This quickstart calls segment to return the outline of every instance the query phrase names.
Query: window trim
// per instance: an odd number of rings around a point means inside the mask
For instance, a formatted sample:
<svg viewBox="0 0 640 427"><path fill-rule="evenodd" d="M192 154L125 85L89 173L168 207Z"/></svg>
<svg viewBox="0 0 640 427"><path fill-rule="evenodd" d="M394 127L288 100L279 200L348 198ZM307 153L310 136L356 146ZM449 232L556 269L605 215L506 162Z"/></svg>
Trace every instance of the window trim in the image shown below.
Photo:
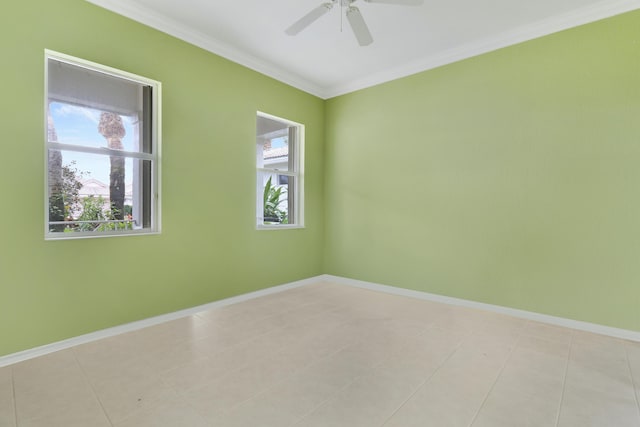
<svg viewBox="0 0 640 427"><path fill-rule="evenodd" d="M256 187L255 201L256 205L256 217L255 221L257 230L269 230L300 229L305 228L304 201L304 158L305 152L304 148L305 144L305 125L297 122L286 119L260 111L256 111L256 118L264 118L284 123L290 127L294 127L298 128L296 146L296 156L294 160L294 165L295 171L282 171L264 167L260 168L255 165L256 183L260 172L268 172L295 177L297 182L297 190L294 207L294 215L298 220L293 224L264 224L264 221L259 221L260 217L258 213L259 203L259 194Z"/></svg>
<svg viewBox="0 0 640 427"><path fill-rule="evenodd" d="M145 77L104 65L51 50L45 48L44 53L44 145L44 240L68 240L138 235L153 235L161 233L161 196L162 134L162 86L161 82ZM116 231L86 232L79 232L67 233L50 231L49 204L49 152L51 148L61 150L68 150L93 154L121 156L127 158L150 160L152 165L151 180L151 201L150 205L151 213L151 223L149 228ZM49 59L65 63L121 79L152 87L154 92L151 98L151 140L152 154L136 152L89 147L60 143L50 143L48 136L49 85Z"/></svg>

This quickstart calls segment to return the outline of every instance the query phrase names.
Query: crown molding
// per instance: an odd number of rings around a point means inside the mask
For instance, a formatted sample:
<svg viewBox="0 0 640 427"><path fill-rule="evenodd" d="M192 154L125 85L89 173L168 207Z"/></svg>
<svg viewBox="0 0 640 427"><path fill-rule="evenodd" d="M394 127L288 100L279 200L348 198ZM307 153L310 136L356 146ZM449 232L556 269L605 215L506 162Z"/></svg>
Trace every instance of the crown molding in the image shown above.
<svg viewBox="0 0 640 427"><path fill-rule="evenodd" d="M146 8L132 4L126 0L85 0L91 3L168 34L291 86L324 99L335 97L449 64L523 42L635 10L640 8L640 0L607 0L546 19L451 49L396 67L385 70L338 85L327 87L320 86L301 76L292 73L267 61L248 54L233 46L193 30L177 21Z"/></svg>
<svg viewBox="0 0 640 427"><path fill-rule="evenodd" d="M604 19L635 10L640 8L640 0L605 0L593 5L555 16L505 32L469 43L407 64L378 72L344 84L326 88L325 92L328 98L339 96L439 67L503 48Z"/></svg>
<svg viewBox="0 0 640 427"><path fill-rule="evenodd" d="M184 41L253 70L293 87L326 100L326 89L319 86L300 76L296 75L269 62L245 53L233 46L194 30L176 20L170 18L145 7L133 4L126 0L84 0L90 3L108 10L170 35Z"/></svg>

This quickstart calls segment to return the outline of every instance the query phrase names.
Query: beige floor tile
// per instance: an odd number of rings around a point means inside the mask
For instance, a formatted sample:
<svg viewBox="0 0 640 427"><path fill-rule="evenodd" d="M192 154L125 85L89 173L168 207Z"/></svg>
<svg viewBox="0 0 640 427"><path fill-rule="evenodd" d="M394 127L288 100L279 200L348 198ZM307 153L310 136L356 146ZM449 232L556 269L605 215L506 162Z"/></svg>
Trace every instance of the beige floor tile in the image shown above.
<svg viewBox="0 0 640 427"><path fill-rule="evenodd" d="M559 357L534 350L517 347L511 354L502 371L496 384L497 387L502 386L534 395L540 395L560 398L565 380L565 376L567 369L568 357Z"/></svg>
<svg viewBox="0 0 640 427"><path fill-rule="evenodd" d="M564 380L563 375L553 375L544 370L530 368L512 365L507 362L507 364L501 373L495 386L495 388L506 392L511 391L525 395L529 395L533 397L541 396L556 401L559 403L563 392Z"/></svg>
<svg viewBox="0 0 640 427"><path fill-rule="evenodd" d="M628 359L629 364L632 375L633 382L635 387L636 397L640 403L640 342L626 342L625 345L627 351Z"/></svg>
<svg viewBox="0 0 640 427"><path fill-rule="evenodd" d="M472 340L465 340L462 345L416 393L389 419L385 426L408 427L430 425L446 427L451 426L469 426L495 382L511 350L510 346L484 341L479 341L475 336Z"/></svg>
<svg viewBox="0 0 640 427"><path fill-rule="evenodd" d="M540 394L533 395L512 389L496 388L489 394L471 427L555 427L560 404L560 393L555 397L551 397Z"/></svg>
<svg viewBox="0 0 640 427"><path fill-rule="evenodd" d="M96 398L90 386L86 382L62 380L54 387L47 386L42 389L26 393L16 392L15 398L17 418L19 422L30 419L36 419L45 418L63 412L70 412L87 408L93 408L99 406Z"/></svg>
<svg viewBox="0 0 640 427"><path fill-rule="evenodd" d="M312 382L322 383L324 387L335 389L339 389L346 386L359 377L373 373L374 369L367 366L355 358L344 357L343 350L321 360L294 374L306 378Z"/></svg>
<svg viewBox="0 0 640 427"><path fill-rule="evenodd" d="M147 354L135 361L134 365L138 366L140 371L152 375L157 375L185 364L195 362L206 357L203 353L187 345L182 345L177 347L167 349L163 351L155 351Z"/></svg>
<svg viewBox="0 0 640 427"><path fill-rule="evenodd" d="M380 365L376 369L388 372L404 381L417 387L429 378L457 349L463 341L465 334L446 331L438 328L429 328L422 334L394 353Z"/></svg>
<svg viewBox="0 0 640 427"><path fill-rule="evenodd" d="M13 386L12 371L11 367L0 368L0 426L5 427L16 427L15 421L16 423L15 407Z"/></svg>
<svg viewBox="0 0 640 427"><path fill-rule="evenodd" d="M607 367L600 365L596 367L580 365L571 360L568 367L566 383L577 388L584 388L598 390L609 393L626 395L634 391L633 383L628 366L624 365L614 365Z"/></svg>
<svg viewBox="0 0 640 427"><path fill-rule="evenodd" d="M640 427L640 344L488 312L329 283L318 283L207 311L159 325L104 339L0 369L0 427L142 427L149 426L192 427L379 426L409 427L414 426L514 427L523 426L587 427L591 426Z"/></svg>
<svg viewBox="0 0 640 427"><path fill-rule="evenodd" d="M314 367L293 376L282 383L255 396L237 407L216 422L217 425L232 427L258 426L265 427L281 427L291 425L318 407L343 387L347 382L343 377L333 378L320 368Z"/></svg>
<svg viewBox="0 0 640 427"><path fill-rule="evenodd" d="M530 350L518 349L512 353L472 425L476 427L481 426L486 427L495 426L532 427L555 426L562 398L564 379L568 358L561 358Z"/></svg>
<svg viewBox="0 0 640 427"><path fill-rule="evenodd" d="M58 412L50 414L42 418L26 419L19 419L19 427L109 427L113 426L108 420L106 416L99 406L83 406L81 407L75 407L67 408Z"/></svg>
<svg viewBox="0 0 640 427"><path fill-rule="evenodd" d="M315 427L345 426L354 427L366 427L382 425L404 401L406 401L416 389L404 381L385 372L376 372L376 373L359 378L342 390L334 397L298 422L296 426Z"/></svg>
<svg viewBox="0 0 640 427"><path fill-rule="evenodd" d="M338 352L336 355L350 364L358 364L363 367L371 369L376 367L402 348L408 344L408 339L386 342L381 341L365 342L358 342L343 349Z"/></svg>
<svg viewBox="0 0 640 427"><path fill-rule="evenodd" d="M526 325L523 331L523 335L544 340L568 344L571 340L573 330L559 326L532 321L529 321Z"/></svg>
<svg viewBox="0 0 640 427"><path fill-rule="evenodd" d="M136 331L135 335L135 339L147 348L154 348L159 347L161 348L167 344L177 345L185 341L196 339L203 338L215 332L216 326L195 315L192 315L156 325L146 328L142 331Z"/></svg>
<svg viewBox="0 0 640 427"><path fill-rule="evenodd" d="M207 423L187 402L179 398L159 402L154 406L141 410L134 415L122 421L113 424L113 427L211 427L211 424Z"/></svg>
<svg viewBox="0 0 640 427"><path fill-rule="evenodd" d="M211 333L203 338L190 341L190 345L207 355L211 355L248 340L258 337L275 329L283 327L283 320L277 315L256 318L241 316L235 318L226 326L216 326L211 329Z"/></svg>
<svg viewBox="0 0 640 427"><path fill-rule="evenodd" d="M75 359L72 351L64 351L45 356L15 365L13 369L13 375L16 411L19 423L33 419L42 419L77 410L83 413L92 412L98 405L97 400L89 383Z"/></svg>
<svg viewBox="0 0 640 427"><path fill-rule="evenodd" d="M374 372L355 361L340 357L339 352L316 362L286 378L280 383L260 391L250 382L243 386L235 377L225 378L232 384L229 389L236 397L224 394L225 387L223 382L214 387L210 385L201 390L195 390L187 395L196 407L216 426L270 425L283 426L286 422L298 420L328 399L331 395L349 384L359 377ZM219 393L223 393L222 402L217 401ZM260 424L252 423L259 418ZM255 414L262 414L258 418Z"/></svg>
<svg viewBox="0 0 640 427"><path fill-rule="evenodd" d="M627 355L625 347L625 341L620 339L579 331L574 331L571 352L571 357L572 361L579 362L586 365L593 366L601 365L605 366L618 365L627 365Z"/></svg>
<svg viewBox="0 0 640 427"><path fill-rule="evenodd" d="M14 382L18 377L15 390L15 400L17 419L19 427L30 426L67 427L72 426L110 426L108 420L93 391L78 365L68 364L67 353L50 355L39 360L35 359L19 366L14 372ZM42 381L37 381L35 372ZM29 371L27 366L33 367L33 371Z"/></svg>
<svg viewBox="0 0 640 427"><path fill-rule="evenodd" d="M160 350L145 347L137 337L144 336L142 331L137 331L78 346L73 349L77 360L83 371L91 382L102 381L113 377L141 373L151 373L151 368L141 361L143 358Z"/></svg>
<svg viewBox="0 0 640 427"><path fill-rule="evenodd" d="M268 358L274 356L300 339L294 335L280 330L269 332L226 348L218 352L210 351L211 355L186 362L160 372L159 376L178 391L185 391L202 386L222 376L256 362L261 359ZM203 349L198 343L194 345L199 350Z"/></svg>
<svg viewBox="0 0 640 427"><path fill-rule="evenodd" d="M275 356L260 361L221 377L201 387L188 390L183 395L191 405L195 407L206 419L217 419L220 415L230 411L236 406L265 390L274 387L295 373L289 365Z"/></svg>
<svg viewBox="0 0 640 427"><path fill-rule="evenodd" d="M570 340L566 341L537 337L530 335L524 334L518 339L517 348L520 349L541 353L551 356L562 358L568 358L571 344Z"/></svg>
<svg viewBox="0 0 640 427"><path fill-rule="evenodd" d="M115 377L94 384L94 389L102 406L109 418L111 422L115 423L123 420L132 415L161 401L175 399L177 396L176 392L156 377L139 374L132 374L127 376Z"/></svg>
<svg viewBox="0 0 640 427"><path fill-rule="evenodd" d="M55 387L60 382L64 380L69 382L76 378L82 381L84 378L82 371L75 358L72 350L64 350L16 364L12 366L13 372L13 379L16 393L27 393L47 388Z"/></svg>
<svg viewBox="0 0 640 427"><path fill-rule="evenodd" d="M439 379L424 385L386 422L383 426L404 427L421 427L425 426L456 427L469 426L485 398L491 385L489 381L480 388L478 384L468 388L458 382L452 383L446 380Z"/></svg>
<svg viewBox="0 0 640 427"><path fill-rule="evenodd" d="M640 426L640 413L636 398L632 392L626 393L609 393L587 386L578 386L568 383L565 388L559 420L558 427L608 427L612 426L621 427Z"/></svg>
<svg viewBox="0 0 640 427"><path fill-rule="evenodd" d="M245 366L247 362L233 359L233 352L229 351L213 356L200 359L182 364L158 374L163 381L174 389L179 392L185 392L189 390L203 386L219 378Z"/></svg>
<svg viewBox="0 0 640 427"><path fill-rule="evenodd" d="M624 396L633 391L633 381L624 341L613 338L581 332L576 332L574 336L567 374L567 385L577 389L592 389L613 394L620 394Z"/></svg>
<svg viewBox="0 0 640 427"><path fill-rule="evenodd" d="M443 310L441 310L440 315L434 320L433 325L442 329L463 332L474 332L483 329L485 326L489 315L485 312L478 310L455 306L444 306Z"/></svg>
<svg viewBox="0 0 640 427"><path fill-rule="evenodd" d="M475 335L496 341L500 341L509 344L515 344L520 337L523 329L521 325L515 325L507 323L502 325L494 323L488 323L472 333Z"/></svg>
<svg viewBox="0 0 640 427"><path fill-rule="evenodd" d="M105 361L119 362L129 360L145 353L145 347L140 341L140 337L144 337L144 330L127 333L91 342L74 347L73 351L78 361L83 364L99 364Z"/></svg>

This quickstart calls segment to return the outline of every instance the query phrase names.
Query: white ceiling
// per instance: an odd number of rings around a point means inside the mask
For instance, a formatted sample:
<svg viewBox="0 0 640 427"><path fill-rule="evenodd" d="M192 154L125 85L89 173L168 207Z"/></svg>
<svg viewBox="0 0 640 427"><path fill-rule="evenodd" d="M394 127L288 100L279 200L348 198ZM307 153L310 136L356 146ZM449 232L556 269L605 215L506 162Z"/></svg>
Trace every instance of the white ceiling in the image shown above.
<svg viewBox="0 0 640 427"><path fill-rule="evenodd" d="M356 1L374 39L373 44L360 48L343 14L343 9L337 6L295 37L288 36L283 31L305 14L327 0L86 0L177 37L293 86L323 98L329 98L565 29L640 8L640 0L427 0L417 7L367 3L363 0Z"/></svg>

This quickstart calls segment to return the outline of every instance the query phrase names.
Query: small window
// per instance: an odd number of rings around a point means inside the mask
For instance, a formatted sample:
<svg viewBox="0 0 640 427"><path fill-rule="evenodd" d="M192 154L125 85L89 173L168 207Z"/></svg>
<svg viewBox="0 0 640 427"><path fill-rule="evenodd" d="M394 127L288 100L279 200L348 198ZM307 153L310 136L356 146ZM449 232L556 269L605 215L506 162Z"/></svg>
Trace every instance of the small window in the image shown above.
<svg viewBox="0 0 640 427"><path fill-rule="evenodd" d="M45 176L46 200L46 221L45 238L50 239L154 233L159 231L159 151L160 83L152 80L50 51L46 51L46 172Z"/></svg>
<svg viewBox="0 0 640 427"><path fill-rule="evenodd" d="M256 146L257 170L257 228L281 228L300 227L304 226L303 213L303 151L304 129L303 125L262 113L258 113L257 118Z"/></svg>

